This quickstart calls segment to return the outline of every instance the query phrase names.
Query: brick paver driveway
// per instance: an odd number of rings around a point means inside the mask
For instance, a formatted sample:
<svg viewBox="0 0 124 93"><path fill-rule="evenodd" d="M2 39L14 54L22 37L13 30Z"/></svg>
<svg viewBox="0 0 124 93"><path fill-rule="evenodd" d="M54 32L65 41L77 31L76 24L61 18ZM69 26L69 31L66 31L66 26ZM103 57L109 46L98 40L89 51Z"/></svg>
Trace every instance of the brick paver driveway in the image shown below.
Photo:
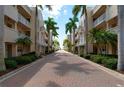
<svg viewBox="0 0 124 93"><path fill-rule="evenodd" d="M47 56L39 60L29 67L24 70L20 71L11 77L8 78L4 80L0 83L0 86L35 86L39 87L41 86L46 87L44 86L53 87L59 87L63 86L78 87L93 86L91 87L98 86L96 87L104 86L102 87L113 86L124 86L124 81L106 72L91 64L86 62L85 60L79 57L69 53L62 50Z"/></svg>

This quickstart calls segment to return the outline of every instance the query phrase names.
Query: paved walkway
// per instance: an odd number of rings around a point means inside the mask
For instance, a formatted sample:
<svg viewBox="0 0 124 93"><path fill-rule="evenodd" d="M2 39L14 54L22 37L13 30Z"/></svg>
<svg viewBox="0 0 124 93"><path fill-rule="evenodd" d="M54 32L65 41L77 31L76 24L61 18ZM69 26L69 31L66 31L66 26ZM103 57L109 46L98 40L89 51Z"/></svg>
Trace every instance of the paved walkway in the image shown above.
<svg viewBox="0 0 124 93"><path fill-rule="evenodd" d="M87 62L83 59L79 57L69 53L62 50L47 56L39 60L29 67L21 71L20 71L13 76L8 78L8 79L3 80L0 84L0 86L18 86L29 86L46 87L91 87L89 86L95 87L95 86L99 87L104 86L102 87L117 86L124 86L124 81L102 70L95 66L90 63Z"/></svg>

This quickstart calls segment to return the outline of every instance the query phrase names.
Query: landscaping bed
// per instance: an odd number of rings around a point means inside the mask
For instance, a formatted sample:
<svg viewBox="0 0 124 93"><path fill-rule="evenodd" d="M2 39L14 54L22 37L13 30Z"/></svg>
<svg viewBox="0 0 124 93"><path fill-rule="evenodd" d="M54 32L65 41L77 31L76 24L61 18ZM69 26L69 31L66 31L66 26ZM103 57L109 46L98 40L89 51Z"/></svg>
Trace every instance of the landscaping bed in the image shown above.
<svg viewBox="0 0 124 93"><path fill-rule="evenodd" d="M4 71L0 72L0 76L1 76L10 72L21 67L25 65L33 62L39 58L37 56L36 58L34 51L33 53L25 54L21 56L8 58L5 58L6 71Z"/></svg>
<svg viewBox="0 0 124 93"><path fill-rule="evenodd" d="M98 55L92 54L88 54L86 55L81 55L81 57L83 57L96 63L106 67L113 70L117 70L117 63L118 59L116 55Z"/></svg>

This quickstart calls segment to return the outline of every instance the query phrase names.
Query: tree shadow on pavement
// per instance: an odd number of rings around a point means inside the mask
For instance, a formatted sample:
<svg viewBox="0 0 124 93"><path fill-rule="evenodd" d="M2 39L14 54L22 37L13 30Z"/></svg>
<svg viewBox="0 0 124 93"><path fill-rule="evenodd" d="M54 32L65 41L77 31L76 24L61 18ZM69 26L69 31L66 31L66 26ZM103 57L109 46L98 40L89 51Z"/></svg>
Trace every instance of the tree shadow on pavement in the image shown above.
<svg viewBox="0 0 124 93"><path fill-rule="evenodd" d="M30 67L25 69L26 70L21 71L15 75L7 79L0 83L0 86L3 87L19 87L24 86L29 80L30 82L30 79L38 73L39 70L40 72L40 68L41 70L43 66L48 63L55 62L60 59L58 56L55 56L55 53L51 53L53 54L50 54L43 58L37 60L35 64Z"/></svg>
<svg viewBox="0 0 124 93"><path fill-rule="evenodd" d="M86 63L72 63L70 64L65 61L62 62L57 63L55 64L59 65L53 68L57 71L54 72L58 75L63 76L70 72L76 72L77 74L77 72L86 74L90 74L92 72L97 71L97 70L84 67L88 64Z"/></svg>
<svg viewBox="0 0 124 93"><path fill-rule="evenodd" d="M62 87L60 85L52 81L48 81L47 85L45 86L48 87Z"/></svg>

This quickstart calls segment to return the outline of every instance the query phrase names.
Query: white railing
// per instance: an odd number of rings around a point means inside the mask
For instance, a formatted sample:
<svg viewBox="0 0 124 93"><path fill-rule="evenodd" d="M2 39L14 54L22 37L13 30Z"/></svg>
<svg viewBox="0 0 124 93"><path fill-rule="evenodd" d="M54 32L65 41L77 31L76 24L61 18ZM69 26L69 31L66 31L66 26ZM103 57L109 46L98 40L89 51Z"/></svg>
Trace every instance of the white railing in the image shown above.
<svg viewBox="0 0 124 93"><path fill-rule="evenodd" d="M25 25L29 27L30 26L30 22L19 13L18 14L18 20Z"/></svg>
<svg viewBox="0 0 124 93"><path fill-rule="evenodd" d="M19 38L24 37L26 37L31 38L29 36L24 34L25 33L18 32L18 36Z"/></svg>
<svg viewBox="0 0 124 93"><path fill-rule="evenodd" d="M117 33L119 30L118 26L111 28L108 29L111 31L113 31Z"/></svg>
<svg viewBox="0 0 124 93"><path fill-rule="evenodd" d="M31 9L30 8L28 5L25 5L26 9L31 13Z"/></svg>
<svg viewBox="0 0 124 93"><path fill-rule="evenodd" d="M95 20L93 24L95 25L93 26L96 26L104 21L105 21L106 17L106 13L103 13L102 15Z"/></svg>
<svg viewBox="0 0 124 93"><path fill-rule="evenodd" d="M96 5L93 9L93 14L97 12L95 11L98 11L102 5Z"/></svg>
<svg viewBox="0 0 124 93"><path fill-rule="evenodd" d="M18 31L13 28L10 28L4 25L4 30L5 28L4 33L4 41L7 42L15 42L15 41L18 37Z"/></svg>
<svg viewBox="0 0 124 93"><path fill-rule="evenodd" d="M14 28L6 27L8 26L4 25L4 28L9 30L10 31L16 31L17 32Z"/></svg>

